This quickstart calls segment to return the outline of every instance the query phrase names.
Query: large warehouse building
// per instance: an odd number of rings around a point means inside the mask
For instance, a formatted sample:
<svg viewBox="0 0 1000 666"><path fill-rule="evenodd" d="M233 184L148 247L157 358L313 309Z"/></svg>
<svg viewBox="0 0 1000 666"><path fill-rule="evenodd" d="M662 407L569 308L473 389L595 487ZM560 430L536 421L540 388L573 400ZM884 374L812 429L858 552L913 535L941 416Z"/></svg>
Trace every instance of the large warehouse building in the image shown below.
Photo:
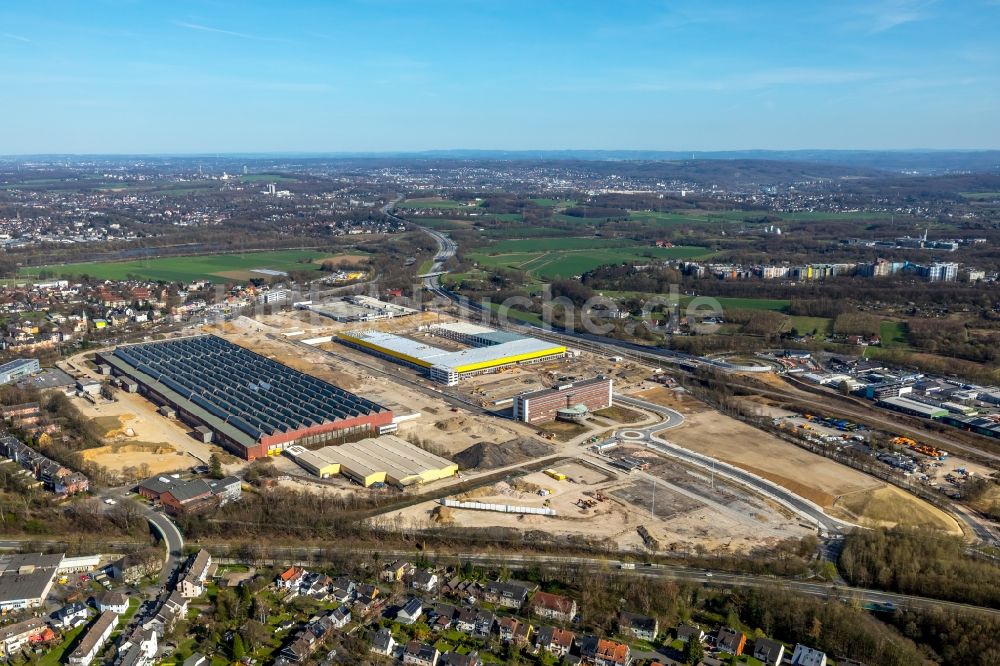
<svg viewBox="0 0 1000 666"><path fill-rule="evenodd" d="M521 394L514 398L513 419L529 423L541 423L555 420L561 410L570 410L580 405L591 411L607 408L613 405L613 383L611 379L603 377L597 377L592 379Z"/></svg>
<svg viewBox="0 0 1000 666"><path fill-rule="evenodd" d="M339 473L366 487L376 483L386 483L401 488L430 482L454 476L458 473L458 466L445 458L432 454L397 437L391 435L335 446L328 446L311 452L301 447L290 447L285 453L304 469L321 478L327 478Z"/></svg>
<svg viewBox="0 0 1000 666"><path fill-rule="evenodd" d="M113 374L130 378L139 385L139 392L154 402L174 409L178 417L190 425L208 427L212 439L246 460L277 454L287 446L298 444L312 445L388 432L394 428L392 412L385 407L215 336L205 335L166 341L117 347L113 352L98 353L99 360L111 366Z"/></svg>
<svg viewBox="0 0 1000 666"><path fill-rule="evenodd" d="M533 338L510 333L493 331L484 327L474 327L482 330L464 337L457 333L446 336L471 345L474 340L482 341L486 330L495 333L497 341L484 346L474 346L457 351L451 351L432 346L420 341L385 332L368 330L339 333L336 338L343 343L426 371L432 380L451 386L456 384L462 378L496 371L516 364L561 358L566 352L566 347ZM435 327L434 332L440 332L440 327Z"/></svg>

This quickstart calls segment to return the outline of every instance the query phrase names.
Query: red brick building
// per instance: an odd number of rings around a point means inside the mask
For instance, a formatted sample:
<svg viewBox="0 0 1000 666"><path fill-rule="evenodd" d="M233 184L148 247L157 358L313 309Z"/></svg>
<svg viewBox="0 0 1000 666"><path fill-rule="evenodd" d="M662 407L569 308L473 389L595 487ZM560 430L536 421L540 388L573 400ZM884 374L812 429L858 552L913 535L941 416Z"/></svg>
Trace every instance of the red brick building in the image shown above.
<svg viewBox="0 0 1000 666"><path fill-rule="evenodd" d="M582 404L592 411L610 407L613 403L613 381L609 378L597 377L592 379L522 394L514 398L513 416L515 420L530 423L540 423L554 421L559 410L566 409Z"/></svg>

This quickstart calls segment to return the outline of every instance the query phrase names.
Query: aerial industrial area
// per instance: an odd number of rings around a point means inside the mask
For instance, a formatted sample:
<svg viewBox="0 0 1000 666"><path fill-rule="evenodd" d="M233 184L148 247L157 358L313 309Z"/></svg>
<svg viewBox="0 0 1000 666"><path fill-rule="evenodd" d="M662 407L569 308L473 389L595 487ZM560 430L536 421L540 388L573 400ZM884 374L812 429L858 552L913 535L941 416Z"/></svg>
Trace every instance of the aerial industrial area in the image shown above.
<svg viewBox="0 0 1000 666"><path fill-rule="evenodd" d="M981 663L925 632L945 614L970 626L996 621L1000 506L1000 388L996 352L998 204L996 174L915 176L891 169L807 163L651 162L458 160L263 160L146 158L130 160L19 160L0 163L3 252L0 474L0 655L12 663L124 664L614 664L838 664Z"/></svg>

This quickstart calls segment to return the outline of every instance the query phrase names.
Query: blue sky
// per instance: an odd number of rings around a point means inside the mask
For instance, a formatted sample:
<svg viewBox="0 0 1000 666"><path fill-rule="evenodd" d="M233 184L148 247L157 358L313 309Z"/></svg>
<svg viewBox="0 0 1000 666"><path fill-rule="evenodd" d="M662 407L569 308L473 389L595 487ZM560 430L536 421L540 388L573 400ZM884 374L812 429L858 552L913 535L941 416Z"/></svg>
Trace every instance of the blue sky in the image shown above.
<svg viewBox="0 0 1000 666"><path fill-rule="evenodd" d="M403 151L443 148L528 149L639 149L692 150L830 148L1000 148L1000 0L675 1L601 0L360 0L240 2L225 0L94 0L80 1L10 0L0 5L0 106L4 120L0 154L53 152L80 153L301 151Z"/></svg>

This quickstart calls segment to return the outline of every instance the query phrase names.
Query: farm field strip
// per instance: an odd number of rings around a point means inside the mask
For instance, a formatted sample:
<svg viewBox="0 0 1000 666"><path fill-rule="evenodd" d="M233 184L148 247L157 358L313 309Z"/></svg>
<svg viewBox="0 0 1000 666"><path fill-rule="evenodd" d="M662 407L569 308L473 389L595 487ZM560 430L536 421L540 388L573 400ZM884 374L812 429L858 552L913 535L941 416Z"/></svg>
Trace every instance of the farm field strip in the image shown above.
<svg viewBox="0 0 1000 666"><path fill-rule="evenodd" d="M86 275L99 279L122 280L135 276L145 279L171 281L188 281L196 279L218 280L225 273L244 272L259 268L285 271L296 270L320 270L321 264L313 260L328 258L335 252L319 250L279 250L239 254L222 254L159 258L118 262L91 262L51 265L21 269L20 274L25 277L37 277L41 275L57 275L71 277Z"/></svg>

